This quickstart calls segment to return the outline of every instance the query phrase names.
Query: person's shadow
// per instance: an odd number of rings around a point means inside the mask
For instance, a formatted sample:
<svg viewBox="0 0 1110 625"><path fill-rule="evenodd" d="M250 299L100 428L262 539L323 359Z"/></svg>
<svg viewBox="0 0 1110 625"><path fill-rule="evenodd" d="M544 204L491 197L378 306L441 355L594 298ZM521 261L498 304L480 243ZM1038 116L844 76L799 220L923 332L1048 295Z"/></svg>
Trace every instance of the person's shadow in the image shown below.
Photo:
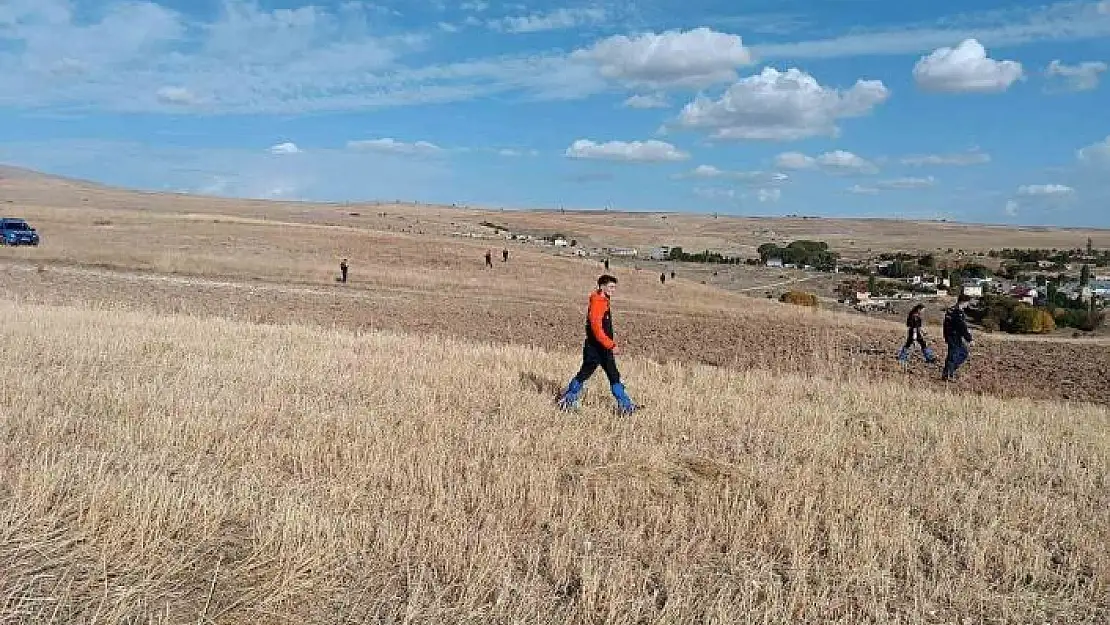
<svg viewBox="0 0 1110 625"><path fill-rule="evenodd" d="M522 387L542 395L557 397L562 393L562 386L559 381L529 372L521 372L519 378Z"/></svg>

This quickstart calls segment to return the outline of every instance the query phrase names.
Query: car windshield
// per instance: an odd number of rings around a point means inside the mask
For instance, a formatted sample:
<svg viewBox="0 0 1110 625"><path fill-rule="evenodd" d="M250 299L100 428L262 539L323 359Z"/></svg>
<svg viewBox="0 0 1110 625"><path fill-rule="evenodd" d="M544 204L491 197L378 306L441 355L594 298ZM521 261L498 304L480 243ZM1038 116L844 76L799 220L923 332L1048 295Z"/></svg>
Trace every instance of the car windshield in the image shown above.
<svg viewBox="0 0 1110 625"><path fill-rule="evenodd" d="M2 228L6 230L25 231L30 229L27 223L21 222L9 221L11 222L3 222Z"/></svg>

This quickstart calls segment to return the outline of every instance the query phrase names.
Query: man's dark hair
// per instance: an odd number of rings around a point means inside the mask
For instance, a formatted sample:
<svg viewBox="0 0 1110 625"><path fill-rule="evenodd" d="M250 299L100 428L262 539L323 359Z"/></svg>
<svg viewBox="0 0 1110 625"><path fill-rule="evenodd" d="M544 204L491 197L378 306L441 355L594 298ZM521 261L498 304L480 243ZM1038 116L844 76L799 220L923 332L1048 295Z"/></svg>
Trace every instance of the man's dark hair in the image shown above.
<svg viewBox="0 0 1110 625"><path fill-rule="evenodd" d="M597 284L599 289L610 283L618 283L617 278L613 276L608 274L604 274L598 278Z"/></svg>

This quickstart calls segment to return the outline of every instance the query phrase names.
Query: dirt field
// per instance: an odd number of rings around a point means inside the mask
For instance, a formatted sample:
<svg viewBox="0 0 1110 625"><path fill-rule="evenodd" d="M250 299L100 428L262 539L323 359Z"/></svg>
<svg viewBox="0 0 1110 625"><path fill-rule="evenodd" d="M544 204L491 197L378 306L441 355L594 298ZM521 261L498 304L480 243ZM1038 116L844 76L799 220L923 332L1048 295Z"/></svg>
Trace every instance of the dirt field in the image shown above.
<svg viewBox="0 0 1110 625"><path fill-rule="evenodd" d="M361 216L358 223L331 224L321 216L336 209L328 207L206 200L85 187L47 178L5 178L1 190L44 235L40 248L0 248L0 287L23 301L150 309L281 323L311 323L361 329L380 328L572 350L581 342L585 297L601 269L597 260L557 257L537 247L510 243L511 262L501 263L499 253L503 243L434 234L420 229L437 218L450 228L465 229L471 214L406 207L387 209L388 217ZM619 337L629 352L664 362L674 360L727 366L897 379L913 385L939 386L939 372L919 362L903 373L893 358L904 332L899 322L798 309L762 300L763 285L748 289L750 295L724 291L696 274L660 285L654 268L637 271L629 264L615 264L613 270L623 282L615 307ZM1104 341L1021 342L982 336L956 391L1011 397L1055 398L1110 403L1110 344ZM350 258L351 278L346 285L335 282L340 257ZM620 215L621 231L636 233L635 221L650 217ZM484 270L482 257L488 248L496 252L494 270ZM755 275L747 280L764 285L780 276ZM404 217L397 228L388 220Z"/></svg>

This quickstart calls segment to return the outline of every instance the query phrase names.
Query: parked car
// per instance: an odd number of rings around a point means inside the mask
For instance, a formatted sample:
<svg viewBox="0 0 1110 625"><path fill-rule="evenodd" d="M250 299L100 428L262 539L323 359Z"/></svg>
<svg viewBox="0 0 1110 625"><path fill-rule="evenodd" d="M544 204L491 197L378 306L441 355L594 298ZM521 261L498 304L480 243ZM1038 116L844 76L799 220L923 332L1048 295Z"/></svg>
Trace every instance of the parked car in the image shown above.
<svg viewBox="0 0 1110 625"><path fill-rule="evenodd" d="M21 245L28 245L37 246L40 241L40 237L36 230L28 224L25 220L17 218L0 218L0 245L6 245L10 246Z"/></svg>

